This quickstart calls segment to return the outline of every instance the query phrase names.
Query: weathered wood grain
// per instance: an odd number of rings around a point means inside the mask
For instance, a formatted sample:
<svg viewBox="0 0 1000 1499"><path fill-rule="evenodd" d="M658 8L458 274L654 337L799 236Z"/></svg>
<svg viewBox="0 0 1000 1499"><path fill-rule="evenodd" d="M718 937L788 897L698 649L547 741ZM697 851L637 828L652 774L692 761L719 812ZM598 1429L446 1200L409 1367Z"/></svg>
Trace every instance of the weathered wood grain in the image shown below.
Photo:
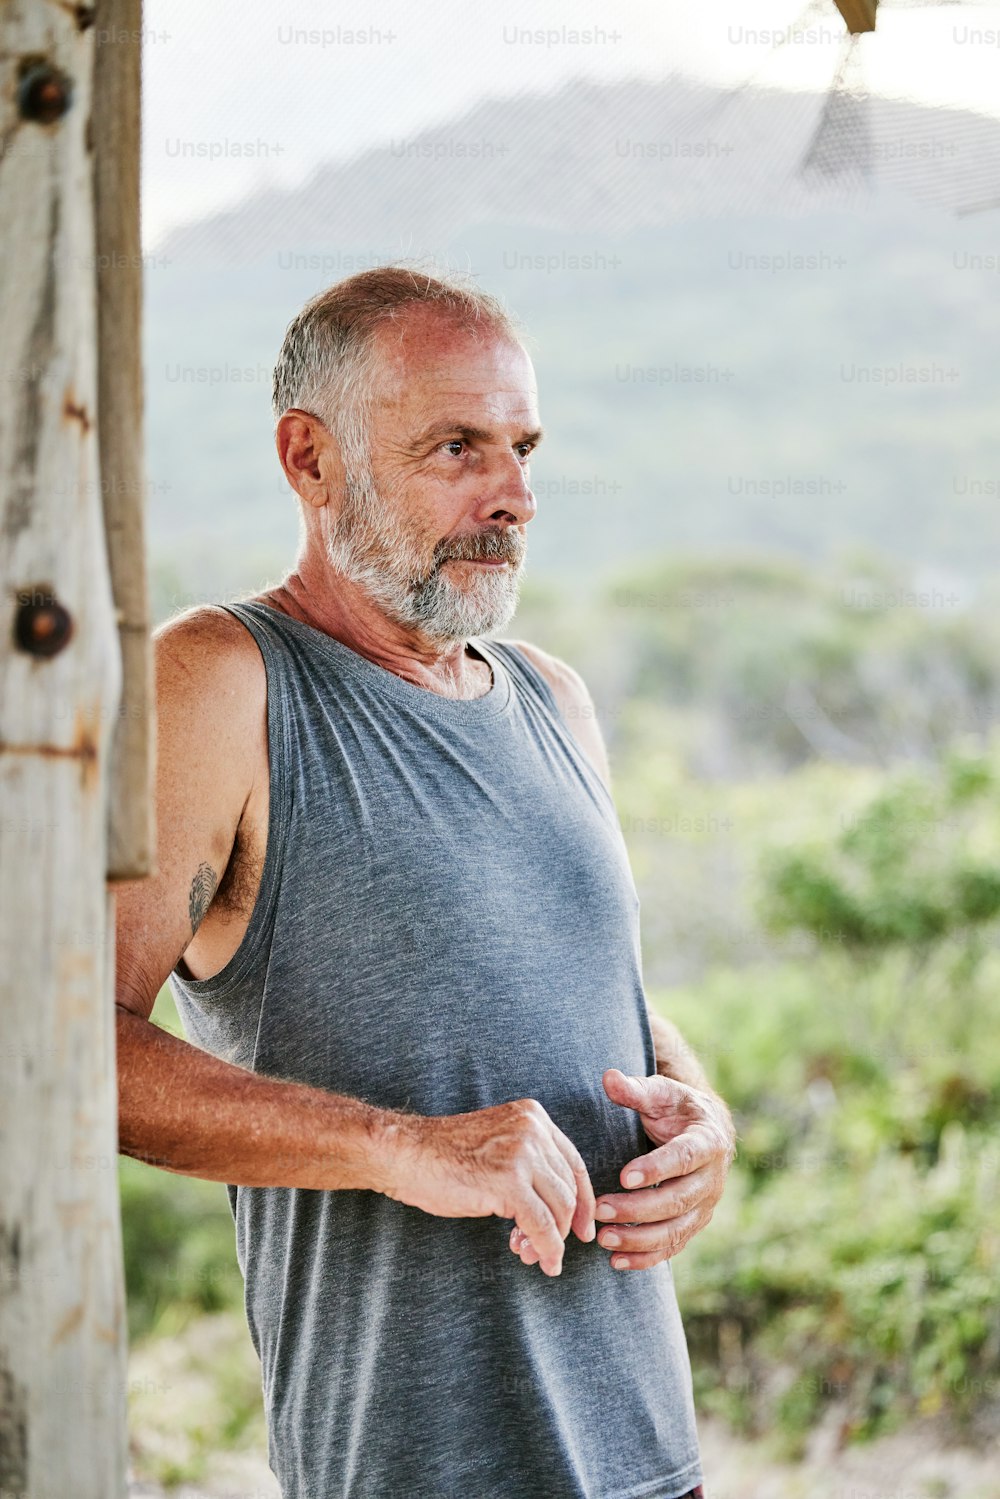
<svg viewBox="0 0 1000 1499"><path fill-rule="evenodd" d="M0 1490L30 1499L114 1499L125 1492L125 1345L117 1176L110 903L106 887L108 766L120 690L120 654L110 586L98 461L93 166L89 127L95 35L89 7L46 0L12 0L0 8L0 656L0 1398ZM72 96L59 114L60 94Z"/></svg>
<svg viewBox="0 0 1000 1499"><path fill-rule="evenodd" d="M143 378L141 336L143 270L140 231L141 4L136 0L98 0L95 8L96 48L92 134L94 148L96 268L98 323L98 434L101 487L113 593L118 619L123 675L121 702L115 725L109 805L109 877L132 878L150 873L154 862L153 765L151 702L152 662L144 536Z"/></svg>

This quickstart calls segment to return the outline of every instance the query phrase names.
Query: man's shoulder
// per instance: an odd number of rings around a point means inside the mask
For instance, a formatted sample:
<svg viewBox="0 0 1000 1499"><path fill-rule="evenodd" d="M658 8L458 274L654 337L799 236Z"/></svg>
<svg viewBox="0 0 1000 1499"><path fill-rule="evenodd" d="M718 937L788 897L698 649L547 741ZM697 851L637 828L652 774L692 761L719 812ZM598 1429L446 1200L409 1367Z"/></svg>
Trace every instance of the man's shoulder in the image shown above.
<svg viewBox="0 0 1000 1499"><path fill-rule="evenodd" d="M209 665L217 660L233 662L242 658L247 660L260 659L259 651L249 630L222 604L204 603L188 607L161 623L153 632L153 639L157 652L166 656L195 657Z"/></svg>
<svg viewBox="0 0 1000 1499"><path fill-rule="evenodd" d="M202 702L206 708L236 706L253 715L266 697L266 676L260 650L247 628L220 604L199 604L184 610L161 624L153 633L158 696L183 697L187 703Z"/></svg>

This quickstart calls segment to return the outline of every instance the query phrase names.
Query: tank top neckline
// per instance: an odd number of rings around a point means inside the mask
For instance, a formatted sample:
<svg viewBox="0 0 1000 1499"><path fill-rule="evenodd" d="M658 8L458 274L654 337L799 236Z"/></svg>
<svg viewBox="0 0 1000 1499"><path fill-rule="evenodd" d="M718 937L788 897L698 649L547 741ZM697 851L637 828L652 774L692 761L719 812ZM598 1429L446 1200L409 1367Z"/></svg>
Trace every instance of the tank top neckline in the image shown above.
<svg viewBox="0 0 1000 1499"><path fill-rule="evenodd" d="M419 709L453 722L490 718L500 715L510 708L513 696L510 674L500 656L479 636L469 637L467 642L491 668L492 682L487 694L471 699L451 698L415 684L372 661L334 637L261 600L251 597L232 601L232 607L260 611L280 629L285 626L296 636L332 658L341 670L381 692Z"/></svg>

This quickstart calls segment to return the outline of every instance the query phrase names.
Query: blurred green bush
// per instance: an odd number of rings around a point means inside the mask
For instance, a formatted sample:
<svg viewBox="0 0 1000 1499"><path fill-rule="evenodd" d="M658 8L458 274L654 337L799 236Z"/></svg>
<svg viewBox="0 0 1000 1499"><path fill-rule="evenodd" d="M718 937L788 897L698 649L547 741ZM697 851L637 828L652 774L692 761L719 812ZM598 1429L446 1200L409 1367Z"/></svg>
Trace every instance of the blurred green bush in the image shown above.
<svg viewBox="0 0 1000 1499"><path fill-rule="evenodd" d="M734 1109L742 1141L730 1184L710 1231L696 1239L678 1267L702 1399L750 1430L779 1426L794 1447L832 1401L838 1403L845 1437L871 1437L912 1415L946 1412L961 1425L1000 1395L1000 960L995 938L1000 886L1000 760L996 748L981 756L952 752L938 765L896 771L849 816L811 824L807 842L788 838L764 850L758 864L760 910L771 930L804 934L816 944L812 955L712 974L690 988L661 996L661 1004L707 1059L716 1084Z"/></svg>

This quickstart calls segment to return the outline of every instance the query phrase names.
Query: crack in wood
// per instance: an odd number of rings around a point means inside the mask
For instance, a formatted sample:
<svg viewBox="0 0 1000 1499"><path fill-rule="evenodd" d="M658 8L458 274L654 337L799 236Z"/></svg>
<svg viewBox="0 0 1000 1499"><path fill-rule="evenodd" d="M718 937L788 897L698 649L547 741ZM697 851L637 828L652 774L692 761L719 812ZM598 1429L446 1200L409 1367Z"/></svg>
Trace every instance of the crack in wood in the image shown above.
<svg viewBox="0 0 1000 1499"><path fill-rule="evenodd" d="M41 384L43 374L53 363L55 346L56 252L61 218L59 197L53 193L50 202L44 281L37 314L29 337L24 366L26 376L21 397L13 414L13 425L16 436L15 463L17 486L4 519L4 533L13 541L29 524L32 517L32 504L36 478L38 444L43 424Z"/></svg>

